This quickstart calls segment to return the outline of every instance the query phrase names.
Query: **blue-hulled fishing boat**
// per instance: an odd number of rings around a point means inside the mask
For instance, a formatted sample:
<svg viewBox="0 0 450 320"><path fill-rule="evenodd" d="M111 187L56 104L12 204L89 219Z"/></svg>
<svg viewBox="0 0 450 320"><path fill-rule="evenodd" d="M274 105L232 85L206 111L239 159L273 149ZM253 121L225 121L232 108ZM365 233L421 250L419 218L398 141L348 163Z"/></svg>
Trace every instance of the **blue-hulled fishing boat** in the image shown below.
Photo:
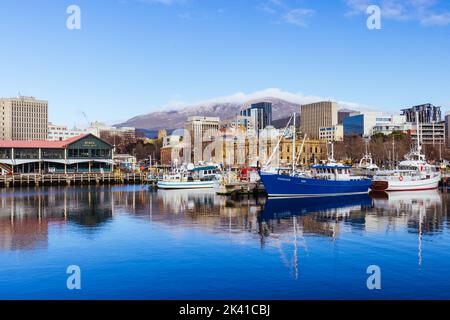
<svg viewBox="0 0 450 320"><path fill-rule="evenodd" d="M347 166L336 162L332 151L331 157L326 164L312 166L311 174L298 173L294 171L291 175L286 175L261 171L260 176L269 197L313 197L336 196L358 194L367 194L372 184L372 180L361 176L355 176L351 174L351 166Z"/></svg>

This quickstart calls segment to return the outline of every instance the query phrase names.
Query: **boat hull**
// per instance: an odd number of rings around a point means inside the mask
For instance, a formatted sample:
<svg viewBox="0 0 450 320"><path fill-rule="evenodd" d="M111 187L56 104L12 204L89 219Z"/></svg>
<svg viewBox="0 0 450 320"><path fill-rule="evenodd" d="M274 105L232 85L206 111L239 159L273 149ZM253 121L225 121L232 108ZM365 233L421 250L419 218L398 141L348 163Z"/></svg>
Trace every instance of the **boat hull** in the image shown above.
<svg viewBox="0 0 450 320"><path fill-rule="evenodd" d="M367 194L371 186L372 182L370 179L364 179L344 181L327 180L307 178L294 177L283 175L273 174L261 172L261 179L267 192L270 197L322 197L348 195L359 194Z"/></svg>
<svg viewBox="0 0 450 320"><path fill-rule="evenodd" d="M164 181L159 181L157 185L159 189L173 190L186 189L205 189L214 188L216 182L214 181L198 181L186 182Z"/></svg>
<svg viewBox="0 0 450 320"><path fill-rule="evenodd" d="M412 191L431 190L438 189L441 178L438 176L430 178L421 180L412 181L400 180L384 180L382 179L373 181L372 191L394 192L399 191Z"/></svg>

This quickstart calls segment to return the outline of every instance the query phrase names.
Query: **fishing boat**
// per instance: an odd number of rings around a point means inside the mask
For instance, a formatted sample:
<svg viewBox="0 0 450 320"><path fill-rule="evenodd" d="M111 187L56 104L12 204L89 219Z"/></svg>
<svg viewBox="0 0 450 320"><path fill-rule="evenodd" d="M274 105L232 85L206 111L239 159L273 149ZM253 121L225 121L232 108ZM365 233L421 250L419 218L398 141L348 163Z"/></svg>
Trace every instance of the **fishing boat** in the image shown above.
<svg viewBox="0 0 450 320"><path fill-rule="evenodd" d="M221 175L218 167L214 165L205 165L195 166L191 164L186 167L176 168L171 172L163 177L157 184L159 189L203 189L214 188L216 181L220 179Z"/></svg>
<svg viewBox="0 0 450 320"><path fill-rule="evenodd" d="M306 174L294 170L290 175L270 172L260 172L261 179L269 197L320 197L337 196L359 194L367 194L372 183L370 179L360 176L355 176L351 174L351 166L347 166L336 162L334 158L334 152L333 145L331 145L331 155L326 163L312 166L310 173Z"/></svg>
<svg viewBox="0 0 450 320"><path fill-rule="evenodd" d="M388 192L395 191L410 191L431 190L438 189L441 178L441 173L437 167L428 163L425 156L422 152L420 127L418 121L418 116L416 113L417 129L417 144L415 149L405 156L405 160L401 161L397 169L383 172L374 177L372 191L384 191Z"/></svg>
<svg viewBox="0 0 450 320"><path fill-rule="evenodd" d="M384 191L388 192L393 191L410 191L431 190L438 189L441 178L441 175L436 166L430 164L425 160L425 156L418 151L415 151L406 156L405 160L400 162L398 169L391 171L385 171L374 177L372 191Z"/></svg>

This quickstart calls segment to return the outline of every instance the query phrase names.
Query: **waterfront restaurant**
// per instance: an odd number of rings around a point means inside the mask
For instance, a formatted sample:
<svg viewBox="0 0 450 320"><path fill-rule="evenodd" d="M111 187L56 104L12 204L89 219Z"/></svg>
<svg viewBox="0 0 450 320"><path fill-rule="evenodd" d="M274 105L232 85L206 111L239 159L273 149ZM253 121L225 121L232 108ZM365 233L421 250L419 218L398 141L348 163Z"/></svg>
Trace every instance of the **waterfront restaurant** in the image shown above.
<svg viewBox="0 0 450 320"><path fill-rule="evenodd" d="M60 141L31 141L0 140L0 169L2 174L18 174L41 173L47 174L56 173L60 174L69 173L105 173L113 171L113 146L91 134L87 134Z"/></svg>

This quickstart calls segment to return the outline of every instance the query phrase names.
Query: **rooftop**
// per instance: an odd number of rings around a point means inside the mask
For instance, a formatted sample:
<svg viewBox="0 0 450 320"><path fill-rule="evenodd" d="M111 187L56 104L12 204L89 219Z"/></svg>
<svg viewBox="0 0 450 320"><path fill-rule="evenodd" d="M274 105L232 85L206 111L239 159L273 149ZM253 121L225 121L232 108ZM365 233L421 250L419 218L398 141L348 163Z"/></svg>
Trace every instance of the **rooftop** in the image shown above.
<svg viewBox="0 0 450 320"><path fill-rule="evenodd" d="M58 149L65 148L69 145L89 135L90 134L86 134L59 141L35 140L0 140L0 148L31 148L52 149Z"/></svg>

